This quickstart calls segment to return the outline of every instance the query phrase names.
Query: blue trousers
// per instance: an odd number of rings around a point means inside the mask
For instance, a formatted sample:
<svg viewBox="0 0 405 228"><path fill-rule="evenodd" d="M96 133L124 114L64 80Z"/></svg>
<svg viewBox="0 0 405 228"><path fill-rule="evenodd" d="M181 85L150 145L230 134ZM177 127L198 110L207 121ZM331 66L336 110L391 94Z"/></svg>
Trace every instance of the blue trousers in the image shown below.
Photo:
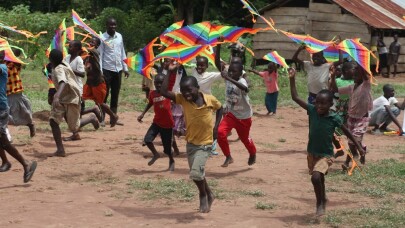
<svg viewBox="0 0 405 228"><path fill-rule="evenodd" d="M269 112L277 113L276 112L277 106L278 92L279 91L272 93L266 93L265 100L265 104L268 111Z"/></svg>

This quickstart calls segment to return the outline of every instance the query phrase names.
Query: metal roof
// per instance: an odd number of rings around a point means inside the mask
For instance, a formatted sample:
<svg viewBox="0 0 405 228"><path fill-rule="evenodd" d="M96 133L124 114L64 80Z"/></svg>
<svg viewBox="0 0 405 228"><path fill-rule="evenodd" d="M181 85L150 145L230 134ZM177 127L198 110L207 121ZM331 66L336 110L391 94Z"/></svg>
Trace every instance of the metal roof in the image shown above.
<svg viewBox="0 0 405 228"><path fill-rule="evenodd" d="M332 0L337 4L357 17L362 20L366 23L375 28L384 29L405 29L405 21L402 16L405 16L405 9L403 4L396 4L403 2L400 0Z"/></svg>

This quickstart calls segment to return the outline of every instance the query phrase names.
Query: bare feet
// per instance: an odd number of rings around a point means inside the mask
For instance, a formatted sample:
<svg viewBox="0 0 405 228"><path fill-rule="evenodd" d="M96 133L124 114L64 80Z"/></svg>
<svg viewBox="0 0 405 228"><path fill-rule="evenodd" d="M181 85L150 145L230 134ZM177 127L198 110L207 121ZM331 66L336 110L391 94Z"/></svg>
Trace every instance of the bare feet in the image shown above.
<svg viewBox="0 0 405 228"><path fill-rule="evenodd" d="M35 171L37 166L37 162L36 161L32 161L32 162L29 166L25 167L24 168L24 174L23 178L25 184L26 183L30 181Z"/></svg>
<svg viewBox="0 0 405 228"><path fill-rule="evenodd" d="M31 124L27 124L27 125L29 128L30 132L30 136L31 138L34 137L36 133L36 129L34 124L32 122Z"/></svg>
<svg viewBox="0 0 405 228"><path fill-rule="evenodd" d="M0 172L4 172L9 171L11 167L11 163L7 162L5 163L3 163L0 167Z"/></svg>
<svg viewBox="0 0 405 228"><path fill-rule="evenodd" d="M114 116L111 116L110 125L110 127L114 127L117 123L119 118L115 113Z"/></svg>
<svg viewBox="0 0 405 228"><path fill-rule="evenodd" d="M228 165L233 163L234 161L232 157L231 156L227 156L224 162L221 166L222 167L228 167Z"/></svg>
<svg viewBox="0 0 405 228"><path fill-rule="evenodd" d="M365 159L365 155L361 155L363 156L360 156L360 162L363 166L364 165L366 160Z"/></svg>
<svg viewBox="0 0 405 228"><path fill-rule="evenodd" d="M63 140L64 141L74 141L81 140L80 136L77 132L76 134L72 134L72 135L68 137L64 137Z"/></svg>
<svg viewBox="0 0 405 228"><path fill-rule="evenodd" d="M201 196L200 194L200 207L199 212L203 213L207 213L209 212L209 208L208 199L207 195Z"/></svg>
<svg viewBox="0 0 405 228"><path fill-rule="evenodd" d="M91 120L91 122L95 130L99 129L100 125L100 124L97 118L95 118Z"/></svg>
<svg viewBox="0 0 405 228"><path fill-rule="evenodd" d="M156 155L155 154L149 162L148 161L148 166L149 166L153 165L156 160L160 158L160 156L161 155L157 154Z"/></svg>
<svg viewBox="0 0 405 228"><path fill-rule="evenodd" d="M169 161L169 169L168 170L172 172L175 170L175 164L174 159L173 161Z"/></svg>
<svg viewBox="0 0 405 228"><path fill-rule="evenodd" d="M316 212L316 216L321 216L325 214L325 210L326 206L325 203L320 203L322 204L317 205Z"/></svg>
<svg viewBox="0 0 405 228"><path fill-rule="evenodd" d="M250 155L248 161L248 165L250 166L256 163L256 155Z"/></svg>
<svg viewBox="0 0 405 228"><path fill-rule="evenodd" d="M66 157L66 153L63 151L56 151L56 152L48 156L51 157Z"/></svg>
<svg viewBox="0 0 405 228"><path fill-rule="evenodd" d="M211 206L213 202L215 199L215 197L212 191L211 191L206 195L208 195L207 199L208 203L208 211L212 210L211 209Z"/></svg>

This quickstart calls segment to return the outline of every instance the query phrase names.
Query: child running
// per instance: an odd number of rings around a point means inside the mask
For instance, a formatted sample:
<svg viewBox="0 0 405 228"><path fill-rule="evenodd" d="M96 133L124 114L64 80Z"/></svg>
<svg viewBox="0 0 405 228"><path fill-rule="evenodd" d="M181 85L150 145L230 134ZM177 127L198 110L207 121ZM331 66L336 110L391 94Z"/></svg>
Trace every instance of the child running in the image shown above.
<svg viewBox="0 0 405 228"><path fill-rule="evenodd" d="M263 78L263 80L266 86L267 90L265 98L265 105L268 111L267 115L271 116L276 114L277 104L278 92L279 90L277 81L278 77L277 66L274 62L269 62L268 67L269 68L265 71L260 72L252 69L248 71L256 74Z"/></svg>
<svg viewBox="0 0 405 228"><path fill-rule="evenodd" d="M354 84L345 87L337 88L336 81L336 75L334 67L331 68L331 89L335 92L339 92L339 94L348 94L349 96L348 113L347 126L351 133L354 137L355 141L351 140L349 142L349 148L354 157L358 157L359 155L356 149L357 144L361 145L363 149L362 151L366 151L366 146L362 142L363 136L367 129L369 121L369 112L372 108L371 83L365 70L355 62L352 62L354 67L350 70L353 76ZM344 170L348 169L351 159L349 155L347 155L346 162L341 166ZM360 153L360 162L365 165L365 153Z"/></svg>
<svg viewBox="0 0 405 228"><path fill-rule="evenodd" d="M309 139L307 149L307 161L312 184L313 184L316 198L316 215L321 217L325 212L327 200L325 189L325 176L333 162L333 148L332 141L334 133L336 127L340 127L349 139L353 140L358 148L361 154L363 154L363 149L346 127L343 125L343 121L340 116L335 113L330 112L330 108L333 104L333 94L328 90L321 90L315 98L315 104L308 103L298 97L298 94L296 89L295 78L296 73L295 69L291 68L289 70L290 88L292 99L300 106L306 110L309 118Z"/></svg>
<svg viewBox="0 0 405 228"><path fill-rule="evenodd" d="M190 177L194 182L198 188L199 192L200 206L199 212L204 213L208 213L214 200L214 195L209 187L205 177L205 165L210 154L212 144L217 132L218 126L222 116L221 104L214 96L205 94L199 92L199 87L196 78L192 77L183 77L180 82L180 89L181 93L174 93L168 90L170 77L166 76L161 87L161 94L166 97L183 106L187 129L186 134L186 138L187 144L186 148L190 170ZM212 112L216 110L216 118L215 125L213 128L213 123ZM177 66L170 66L171 70Z"/></svg>
<svg viewBox="0 0 405 228"><path fill-rule="evenodd" d="M0 167L0 172L5 172L11 169L11 164L8 160L5 151L6 151L22 165L24 170L23 180L25 184L30 181L34 173L37 166L37 162L35 161L28 163L24 158L18 151L10 142L6 134L7 125L9 121L9 108L7 100L6 89L6 85L8 78L7 74L8 74L7 66L3 63L4 59L4 52L0 52L0 157L2 161L2 165Z"/></svg>
<svg viewBox="0 0 405 228"><path fill-rule="evenodd" d="M168 155L169 159L169 171L174 171L175 165L171 148L172 146L173 129L174 123L173 117L171 111L171 101L160 94L160 90L165 76L164 74L157 74L154 79L154 85L156 89L150 92L148 97L149 102L139 117L137 118L138 122L142 122L142 120L146 112L153 106L155 115L152 124L145 135L144 142L148 148L149 148L153 155L152 159L148 163L149 166L153 165L154 163L160 156L155 147L153 142L157 135L160 134L162 142L164 149L164 153Z"/></svg>
<svg viewBox="0 0 405 228"><path fill-rule="evenodd" d="M228 110L220 124L218 131L218 144L226 157L222 167L226 167L233 162L233 158L232 158L227 137L232 128L236 130L239 137L247 149L249 153L248 165L251 166L256 162L256 148L253 141L250 137L249 133L252 122L251 116L253 115L252 109L249 102L248 92L249 92L247 81L242 76L243 66L239 63L232 63L229 67L228 72L224 71L221 73L223 78L226 80L226 106Z"/></svg>

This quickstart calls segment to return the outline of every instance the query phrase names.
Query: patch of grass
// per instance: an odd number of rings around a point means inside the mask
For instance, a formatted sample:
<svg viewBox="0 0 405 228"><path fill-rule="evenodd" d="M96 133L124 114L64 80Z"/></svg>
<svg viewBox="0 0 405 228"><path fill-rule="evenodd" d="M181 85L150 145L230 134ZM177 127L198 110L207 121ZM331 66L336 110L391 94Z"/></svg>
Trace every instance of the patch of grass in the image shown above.
<svg viewBox="0 0 405 228"><path fill-rule="evenodd" d="M336 173L331 173L328 182L328 190L333 191L338 188L345 192L364 195L375 199L375 204L370 204L366 207L343 210L337 210L329 212L325 218L325 222L334 227L346 226L361 227L404 227L405 223L405 211L403 210L405 203L402 196L405 191L405 163L399 161L394 159L386 159L375 163L370 163L363 169L364 177L357 171L351 176L344 175ZM347 189L341 187L345 185Z"/></svg>
<svg viewBox="0 0 405 228"><path fill-rule="evenodd" d="M255 208L257 209L264 210L271 210L275 208L276 206L277 205L273 203L269 203L258 201L260 202L256 202Z"/></svg>
<svg viewBox="0 0 405 228"><path fill-rule="evenodd" d="M266 195L262 190L244 190L240 192L243 195L257 197L262 197Z"/></svg>
<svg viewBox="0 0 405 228"><path fill-rule="evenodd" d="M86 180L88 182L93 182L99 184L115 184L119 182L120 182L119 178L111 176L111 175L106 173L102 171L91 174Z"/></svg>
<svg viewBox="0 0 405 228"><path fill-rule="evenodd" d="M279 137L278 142L282 142L283 143L287 141L285 138L280 138Z"/></svg>
<svg viewBox="0 0 405 228"><path fill-rule="evenodd" d="M278 147L278 145L271 143L264 143L258 142L257 144L262 146L266 148L275 149L279 148Z"/></svg>
<svg viewBox="0 0 405 228"><path fill-rule="evenodd" d="M388 151L388 152L400 154L405 154L405 145L400 144L389 148Z"/></svg>
<svg viewBox="0 0 405 228"><path fill-rule="evenodd" d="M193 183L186 181L182 179L173 179L159 178L157 179L151 179L145 180L147 179L130 180L128 184L130 188L140 190L142 190L142 198L146 200L166 199L173 200L184 201L188 202L194 199L195 195L197 194L197 190Z"/></svg>

